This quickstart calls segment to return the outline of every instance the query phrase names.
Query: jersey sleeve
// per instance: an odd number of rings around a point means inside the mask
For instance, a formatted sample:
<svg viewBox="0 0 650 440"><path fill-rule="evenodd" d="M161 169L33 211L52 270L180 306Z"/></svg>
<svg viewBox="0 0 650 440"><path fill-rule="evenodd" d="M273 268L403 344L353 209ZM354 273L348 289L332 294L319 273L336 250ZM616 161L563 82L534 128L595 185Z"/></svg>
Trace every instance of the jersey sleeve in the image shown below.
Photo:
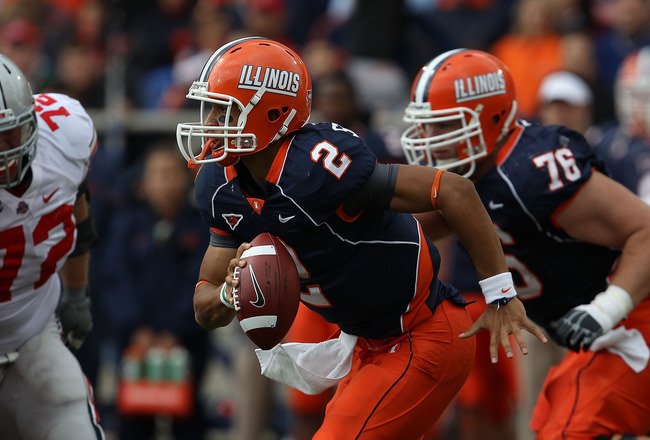
<svg viewBox="0 0 650 440"><path fill-rule="evenodd" d="M61 154L52 156L61 162L55 164L80 183L84 180L88 172L91 160L97 148L97 134L93 121L80 102L64 94L50 93L42 93L34 96L39 129L39 137L45 140L38 145L48 145L47 148L54 148L59 150Z"/></svg>
<svg viewBox="0 0 650 440"><path fill-rule="evenodd" d="M317 125L314 129L302 133L293 140L298 153L289 155L280 183L283 189L300 204L315 221L321 222L332 216L347 201L362 188L373 172L377 163L376 157L360 138L353 132L335 124L326 123Z"/></svg>
<svg viewBox="0 0 650 440"><path fill-rule="evenodd" d="M530 173L536 177L532 179L527 179L528 185L523 186L522 194L527 208L538 221L546 228L555 228L551 221L563 208L567 206L581 188L589 179L595 170L606 173L605 166L582 135L567 128L558 126L551 129L547 127L550 131L546 136L542 135L538 140L539 145L543 147L530 152Z"/></svg>
<svg viewBox="0 0 650 440"><path fill-rule="evenodd" d="M210 229L222 229L215 219L214 216L212 201L214 193L214 189L216 184L216 172L222 169L214 164L209 163L201 166L195 179L195 197L198 210L204 222Z"/></svg>

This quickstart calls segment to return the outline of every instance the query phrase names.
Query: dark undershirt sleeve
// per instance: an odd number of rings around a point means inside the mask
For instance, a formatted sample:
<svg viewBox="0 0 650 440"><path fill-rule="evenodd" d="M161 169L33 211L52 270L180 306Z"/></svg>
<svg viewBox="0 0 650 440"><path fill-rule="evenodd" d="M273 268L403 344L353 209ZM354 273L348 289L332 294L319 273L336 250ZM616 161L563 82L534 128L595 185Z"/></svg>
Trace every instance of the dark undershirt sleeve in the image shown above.
<svg viewBox="0 0 650 440"><path fill-rule="evenodd" d="M218 234L211 230L210 233L210 245L218 247L238 248L240 244L233 236Z"/></svg>
<svg viewBox="0 0 650 440"><path fill-rule="evenodd" d="M376 167L362 188L354 195L344 203L343 208L346 215L355 216L359 211L366 210L388 210L393 195L397 177L399 165L394 163L390 164L385 164L377 163Z"/></svg>

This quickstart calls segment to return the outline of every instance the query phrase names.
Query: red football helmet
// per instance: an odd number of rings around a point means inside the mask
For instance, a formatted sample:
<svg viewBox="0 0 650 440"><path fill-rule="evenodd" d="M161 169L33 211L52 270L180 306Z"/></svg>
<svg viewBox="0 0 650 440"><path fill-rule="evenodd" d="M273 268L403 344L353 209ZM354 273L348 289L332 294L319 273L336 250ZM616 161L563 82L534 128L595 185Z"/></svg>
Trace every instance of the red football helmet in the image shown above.
<svg viewBox="0 0 650 440"><path fill-rule="evenodd" d="M405 111L404 121L413 124L402 133L401 142L407 161L412 164L426 165L444 169L455 169L461 167L464 176L469 177L475 169L475 162L488 155L494 148L497 142L514 127L517 117L516 93L514 83L508 69L498 58L480 50L456 49L439 55L423 67L415 78L411 92L411 101ZM461 128L440 135L427 135L425 128L426 124L441 123L458 122ZM456 145L457 153L454 158L436 159L435 152L447 151Z"/></svg>
<svg viewBox="0 0 650 440"><path fill-rule="evenodd" d="M615 101L617 116L622 127L628 135L641 137L650 136L650 47L644 47L626 57L620 67L615 85Z"/></svg>
<svg viewBox="0 0 650 440"><path fill-rule="evenodd" d="M186 97L201 101L200 116L202 122L180 123L177 127L177 142L182 154L188 161L190 168L206 162L217 162L225 166L234 164L240 156L263 150L272 142L301 127L308 121L311 111L312 88L310 75L302 59L293 51L280 43L259 37L247 37L228 43L213 53L204 66L199 79L192 84ZM222 125L204 125L213 104L222 105L226 110ZM236 121L230 117L234 104L239 108L239 115Z"/></svg>

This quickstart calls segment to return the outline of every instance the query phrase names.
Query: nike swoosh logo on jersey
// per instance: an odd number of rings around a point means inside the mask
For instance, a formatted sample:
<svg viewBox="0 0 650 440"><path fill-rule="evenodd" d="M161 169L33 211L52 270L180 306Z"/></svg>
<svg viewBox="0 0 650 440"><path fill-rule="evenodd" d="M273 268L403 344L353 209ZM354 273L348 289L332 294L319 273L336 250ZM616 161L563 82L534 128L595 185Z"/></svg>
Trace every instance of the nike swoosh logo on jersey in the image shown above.
<svg viewBox="0 0 650 440"><path fill-rule="evenodd" d="M256 300L249 302L255 307L260 308L264 307L265 303L265 298L254 273L253 267L251 264L250 269L250 274L253 285L256 295Z"/></svg>
<svg viewBox="0 0 650 440"><path fill-rule="evenodd" d="M54 195L60 188L61 187L57 187L49 196L44 195L42 196L43 200L44 203L48 203Z"/></svg>
<svg viewBox="0 0 650 440"><path fill-rule="evenodd" d="M295 215L290 216L286 217L283 217L281 214L280 216L279 214L278 219L281 223L285 223L289 221L295 217Z"/></svg>
<svg viewBox="0 0 650 440"><path fill-rule="evenodd" d="M490 200L488 205L491 210L494 210L502 208L505 205L502 203L495 203L494 201Z"/></svg>

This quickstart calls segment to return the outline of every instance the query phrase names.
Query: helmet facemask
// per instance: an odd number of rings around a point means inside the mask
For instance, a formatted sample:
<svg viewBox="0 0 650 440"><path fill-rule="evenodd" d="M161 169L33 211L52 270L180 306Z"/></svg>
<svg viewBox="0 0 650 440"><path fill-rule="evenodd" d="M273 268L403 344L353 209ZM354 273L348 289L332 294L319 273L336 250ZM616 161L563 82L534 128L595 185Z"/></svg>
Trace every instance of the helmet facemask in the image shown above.
<svg viewBox="0 0 650 440"><path fill-rule="evenodd" d="M642 138L646 137L650 137L650 83L638 85L619 82L616 86L615 90L616 108L618 119L625 131L629 136Z"/></svg>
<svg viewBox="0 0 650 440"><path fill-rule="evenodd" d="M15 116L12 109L0 110L0 133L15 130L19 130L18 145L14 147L0 152L0 188L12 188L18 186L22 182L26 175L36 154L37 142L37 129L34 109L31 105L27 110L20 115Z"/></svg>
<svg viewBox="0 0 650 440"><path fill-rule="evenodd" d="M23 181L36 154L38 131L33 97L30 86L25 76L14 62L0 53L0 188L13 188L19 186Z"/></svg>
<svg viewBox="0 0 650 440"><path fill-rule="evenodd" d="M431 110L430 102L420 103L411 102L405 110L404 121L412 125L402 133L401 142L408 163L412 164L430 166L455 172L468 178L475 170L475 161L487 155L487 150L480 124L479 116L482 109L481 104L474 110L462 107L439 110ZM425 132L424 126L436 123L459 121L459 128L445 133L429 136ZM454 156L445 158L441 157L435 157L437 153L445 153L455 146L456 153Z"/></svg>
<svg viewBox="0 0 650 440"><path fill-rule="evenodd" d="M194 168L202 163L217 162L224 166L231 165L237 161L239 156L252 153L256 150L258 144L256 136L252 133L244 133L248 114L252 106L250 102L246 107L234 97L208 91L208 83L195 81L190 88L187 98L200 101L200 116L201 122L181 123L177 125L177 141L179 145L183 145L181 152L190 167ZM226 114L222 125L205 125L204 123L212 105L219 105L226 108ZM234 104L240 109L237 121L231 121L231 115ZM252 97L251 102L265 91L261 90ZM233 126L232 122L236 122Z"/></svg>

